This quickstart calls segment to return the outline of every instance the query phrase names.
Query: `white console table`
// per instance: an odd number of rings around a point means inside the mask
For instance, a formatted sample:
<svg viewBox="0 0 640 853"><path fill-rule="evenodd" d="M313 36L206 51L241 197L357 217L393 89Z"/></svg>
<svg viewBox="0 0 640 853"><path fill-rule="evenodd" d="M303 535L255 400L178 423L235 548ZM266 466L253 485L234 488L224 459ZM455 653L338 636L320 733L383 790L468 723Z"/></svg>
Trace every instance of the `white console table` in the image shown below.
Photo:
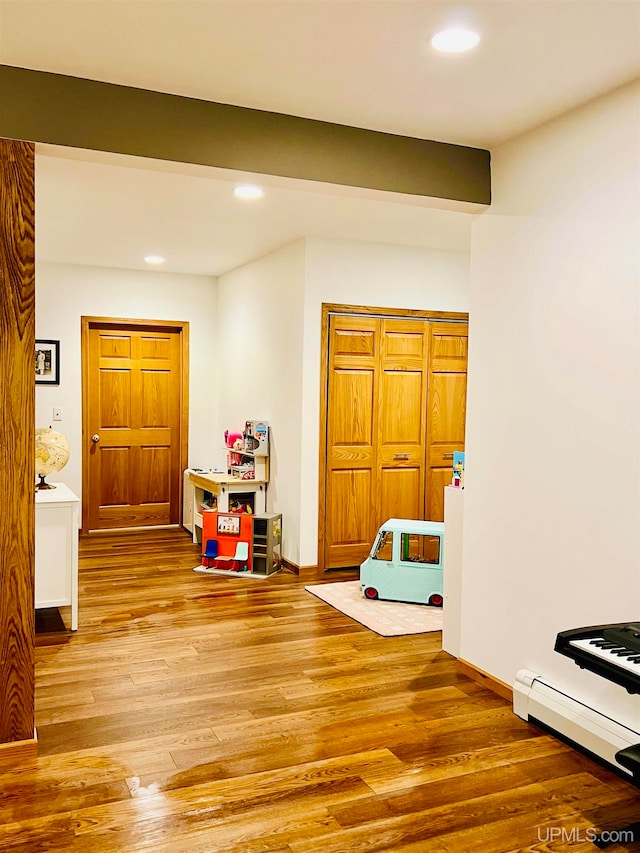
<svg viewBox="0 0 640 853"><path fill-rule="evenodd" d="M37 490L35 500L35 609L71 606L71 630L75 631L78 627L78 546L79 524L79 499L65 484L57 483L55 489Z"/></svg>

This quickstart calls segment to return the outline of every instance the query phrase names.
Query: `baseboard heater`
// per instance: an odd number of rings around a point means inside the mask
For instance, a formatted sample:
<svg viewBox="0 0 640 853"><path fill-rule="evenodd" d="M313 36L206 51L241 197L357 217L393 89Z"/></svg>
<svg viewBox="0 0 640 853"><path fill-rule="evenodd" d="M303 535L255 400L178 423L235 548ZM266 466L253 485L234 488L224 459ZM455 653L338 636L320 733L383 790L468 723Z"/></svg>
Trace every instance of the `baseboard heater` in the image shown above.
<svg viewBox="0 0 640 853"><path fill-rule="evenodd" d="M513 712L525 721L536 722L581 749L600 759L625 776L631 776L630 772L623 768L615 761L615 753L622 748L640 743L640 733L620 723L575 699L534 672L524 669L517 672L513 690Z"/></svg>

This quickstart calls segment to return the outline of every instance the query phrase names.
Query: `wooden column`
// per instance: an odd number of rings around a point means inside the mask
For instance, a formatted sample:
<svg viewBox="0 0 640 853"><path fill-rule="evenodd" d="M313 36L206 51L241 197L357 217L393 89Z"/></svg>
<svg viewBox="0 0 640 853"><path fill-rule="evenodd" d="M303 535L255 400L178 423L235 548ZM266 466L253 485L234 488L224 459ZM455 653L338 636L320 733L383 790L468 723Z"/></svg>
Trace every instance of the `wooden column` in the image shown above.
<svg viewBox="0 0 640 853"><path fill-rule="evenodd" d="M0 139L0 410L2 414L0 421L0 766L20 761L35 751L34 726L34 411L35 264L34 253L34 146L30 143Z"/></svg>

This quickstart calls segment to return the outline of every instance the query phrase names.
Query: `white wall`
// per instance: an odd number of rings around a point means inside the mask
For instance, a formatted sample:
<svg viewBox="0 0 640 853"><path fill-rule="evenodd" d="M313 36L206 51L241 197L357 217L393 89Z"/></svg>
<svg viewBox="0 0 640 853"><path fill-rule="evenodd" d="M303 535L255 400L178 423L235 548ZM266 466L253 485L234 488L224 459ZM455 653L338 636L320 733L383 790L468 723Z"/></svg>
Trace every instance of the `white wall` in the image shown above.
<svg viewBox="0 0 640 853"><path fill-rule="evenodd" d="M301 513L301 565L315 565L317 561L318 511L320 360L322 303L327 303L397 308L464 312L468 310L469 253L402 247L337 240L307 239L306 282L304 310L304 337L302 403L302 444L301 471L303 483Z"/></svg>
<svg viewBox="0 0 640 853"><path fill-rule="evenodd" d="M197 276L121 270L38 262L36 270L36 338L60 340L60 386L36 386L36 426L53 426L65 435L71 447L70 462L51 481L64 481L80 498L82 493L82 426L80 317L85 316L188 321L190 325L190 387L189 464L209 468L210 448L210 425L215 414L215 279ZM63 420L58 422L52 420L53 406L63 408Z"/></svg>
<svg viewBox="0 0 640 853"><path fill-rule="evenodd" d="M317 564L321 307L323 302L389 307L461 311L467 311L468 254L341 241L308 238L219 277L217 342L220 371L218 381L220 390L218 427L220 447L224 429L240 430L246 418L262 418L271 422L273 443L267 508L283 513L283 549L286 557L302 567Z"/></svg>
<svg viewBox="0 0 640 853"><path fill-rule="evenodd" d="M470 338L465 487L465 519L461 657L511 685L519 668L528 667L625 722L639 724L638 699L552 651L557 632L568 628L640 619L640 455L640 348L640 90L634 84L513 141L492 153L494 204L473 224L471 257Z"/></svg>
<svg viewBox="0 0 640 853"><path fill-rule="evenodd" d="M301 412L303 310L305 245L302 240L223 275L218 278L218 321L215 332L218 358L218 396L216 416L211 431L211 443L217 454L217 465L225 466L224 431L241 432L247 419L267 420L271 426L270 463L270 480L267 496L267 511L283 513L283 553L286 558L299 564Z"/></svg>

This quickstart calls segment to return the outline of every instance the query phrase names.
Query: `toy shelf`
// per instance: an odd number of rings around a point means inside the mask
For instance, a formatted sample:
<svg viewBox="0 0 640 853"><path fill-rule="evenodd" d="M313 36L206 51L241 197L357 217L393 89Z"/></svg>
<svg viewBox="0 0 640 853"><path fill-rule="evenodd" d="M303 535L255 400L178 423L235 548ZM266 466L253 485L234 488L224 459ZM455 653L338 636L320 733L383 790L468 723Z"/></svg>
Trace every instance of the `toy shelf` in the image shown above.
<svg viewBox="0 0 640 853"><path fill-rule="evenodd" d="M236 500L245 499L250 495L253 499L253 513L266 513L266 481L253 479L244 480L227 474L209 473L197 473L187 468L188 485L190 494L189 499L193 508L190 520L192 527L193 543L201 543L202 537L203 517L213 510L214 497L217 511L226 513L230 512L230 504ZM203 511L205 493L211 496L212 507Z"/></svg>
<svg viewBox="0 0 640 853"><path fill-rule="evenodd" d="M225 524L231 519L226 513L206 513L203 520L202 539L202 565L195 567L194 571L224 576L251 577L265 577L282 569L282 514L264 513L254 515L242 514L238 516L233 530L221 526L221 522ZM234 562L233 555L238 552L242 543L246 543L246 551L242 558ZM237 563L236 568L226 568L219 563L226 563ZM215 544L215 550L210 554L205 554L209 546Z"/></svg>
<svg viewBox="0 0 640 853"><path fill-rule="evenodd" d="M225 433L226 472L208 472L186 469L184 478L183 523L192 533L194 544L202 541L203 520L211 511L242 513L242 504L248 514L266 513L266 490L269 477L269 426L267 421L246 421L243 433Z"/></svg>
<svg viewBox="0 0 640 853"><path fill-rule="evenodd" d="M268 457L258 456L258 457L243 451L227 448L227 471L229 475L234 476L239 479L268 481Z"/></svg>
<svg viewBox="0 0 640 853"><path fill-rule="evenodd" d="M227 473L240 479L269 481L269 427L267 423L262 421L246 421L244 433L225 433L227 460Z"/></svg>

